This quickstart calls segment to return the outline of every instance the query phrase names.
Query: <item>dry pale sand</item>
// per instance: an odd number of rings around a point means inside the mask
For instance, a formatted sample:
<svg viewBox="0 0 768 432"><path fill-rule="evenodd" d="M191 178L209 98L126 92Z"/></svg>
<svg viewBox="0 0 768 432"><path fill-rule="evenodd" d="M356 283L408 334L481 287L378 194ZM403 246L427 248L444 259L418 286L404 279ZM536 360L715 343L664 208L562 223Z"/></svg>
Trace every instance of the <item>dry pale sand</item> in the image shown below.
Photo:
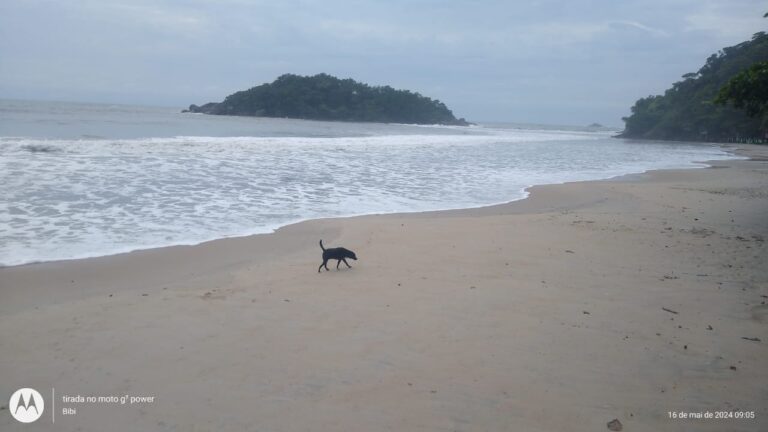
<svg viewBox="0 0 768 432"><path fill-rule="evenodd" d="M611 419L619 419L625 431L768 430L768 209L768 148L744 147L753 160L718 162L708 169L655 172L608 181L536 187L528 200L484 209L311 221L285 227L274 234L216 241L199 246L165 248L109 257L0 269L0 396L0 431L602 431ZM19 387L34 387L47 397L45 416L30 426L17 423L9 416L7 397ZM318 273L320 237L329 245L345 245L359 253L353 269ZM155 396L154 403L62 403L61 396ZM669 419L668 412L754 412L756 419ZM56 387L56 424L51 424L51 389ZM76 408L76 415L61 415L63 407Z"/></svg>

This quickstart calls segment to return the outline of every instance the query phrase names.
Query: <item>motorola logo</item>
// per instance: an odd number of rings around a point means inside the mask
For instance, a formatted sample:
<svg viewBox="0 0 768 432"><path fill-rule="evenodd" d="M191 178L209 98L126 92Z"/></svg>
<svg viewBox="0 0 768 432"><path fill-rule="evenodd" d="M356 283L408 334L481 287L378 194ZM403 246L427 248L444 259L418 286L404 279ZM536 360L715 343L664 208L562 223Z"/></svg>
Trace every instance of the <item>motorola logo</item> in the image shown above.
<svg viewBox="0 0 768 432"><path fill-rule="evenodd" d="M9 403L9 409L12 416L18 421L24 423L30 423L39 419L44 411L44 400L40 393L34 389L28 388L21 388L14 392L11 396Z"/></svg>

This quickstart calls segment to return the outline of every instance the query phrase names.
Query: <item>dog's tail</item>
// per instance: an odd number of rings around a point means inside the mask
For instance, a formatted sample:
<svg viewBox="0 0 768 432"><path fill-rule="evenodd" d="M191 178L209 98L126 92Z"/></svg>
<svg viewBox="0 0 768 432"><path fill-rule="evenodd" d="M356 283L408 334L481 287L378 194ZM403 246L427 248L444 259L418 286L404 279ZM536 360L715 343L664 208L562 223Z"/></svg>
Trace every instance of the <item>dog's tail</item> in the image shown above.
<svg viewBox="0 0 768 432"><path fill-rule="evenodd" d="M321 248L324 252L326 250L323 245L322 241L321 239L319 243Z"/></svg>

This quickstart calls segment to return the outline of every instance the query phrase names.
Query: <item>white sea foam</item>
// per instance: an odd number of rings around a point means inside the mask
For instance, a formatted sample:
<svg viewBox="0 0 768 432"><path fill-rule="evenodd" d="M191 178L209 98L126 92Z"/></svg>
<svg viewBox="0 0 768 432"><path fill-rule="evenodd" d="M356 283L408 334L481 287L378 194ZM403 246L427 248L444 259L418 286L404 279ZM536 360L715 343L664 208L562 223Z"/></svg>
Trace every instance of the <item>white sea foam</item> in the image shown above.
<svg viewBox="0 0 768 432"><path fill-rule="evenodd" d="M605 178L652 169L694 167L694 161L731 157L715 146L674 143L633 142L608 138L605 133L472 128L470 134L457 127L456 133L323 137L216 137L182 136L167 138L63 140L0 137L0 183L4 191L0 199L0 265L98 256L160 246L198 243L217 238L269 232L279 226L305 219L376 213L406 212L481 206L524 198L526 186Z"/></svg>

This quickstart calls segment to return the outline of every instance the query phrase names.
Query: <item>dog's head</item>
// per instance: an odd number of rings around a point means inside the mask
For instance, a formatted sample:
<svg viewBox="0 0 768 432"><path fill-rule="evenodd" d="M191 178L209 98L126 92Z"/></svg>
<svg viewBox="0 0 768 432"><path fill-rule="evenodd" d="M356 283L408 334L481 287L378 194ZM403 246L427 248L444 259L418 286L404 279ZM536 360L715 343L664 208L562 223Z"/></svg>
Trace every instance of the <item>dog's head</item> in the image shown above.
<svg viewBox="0 0 768 432"><path fill-rule="evenodd" d="M348 251L349 253L349 258L354 259L352 260L357 260L356 254L354 252L350 251Z"/></svg>

